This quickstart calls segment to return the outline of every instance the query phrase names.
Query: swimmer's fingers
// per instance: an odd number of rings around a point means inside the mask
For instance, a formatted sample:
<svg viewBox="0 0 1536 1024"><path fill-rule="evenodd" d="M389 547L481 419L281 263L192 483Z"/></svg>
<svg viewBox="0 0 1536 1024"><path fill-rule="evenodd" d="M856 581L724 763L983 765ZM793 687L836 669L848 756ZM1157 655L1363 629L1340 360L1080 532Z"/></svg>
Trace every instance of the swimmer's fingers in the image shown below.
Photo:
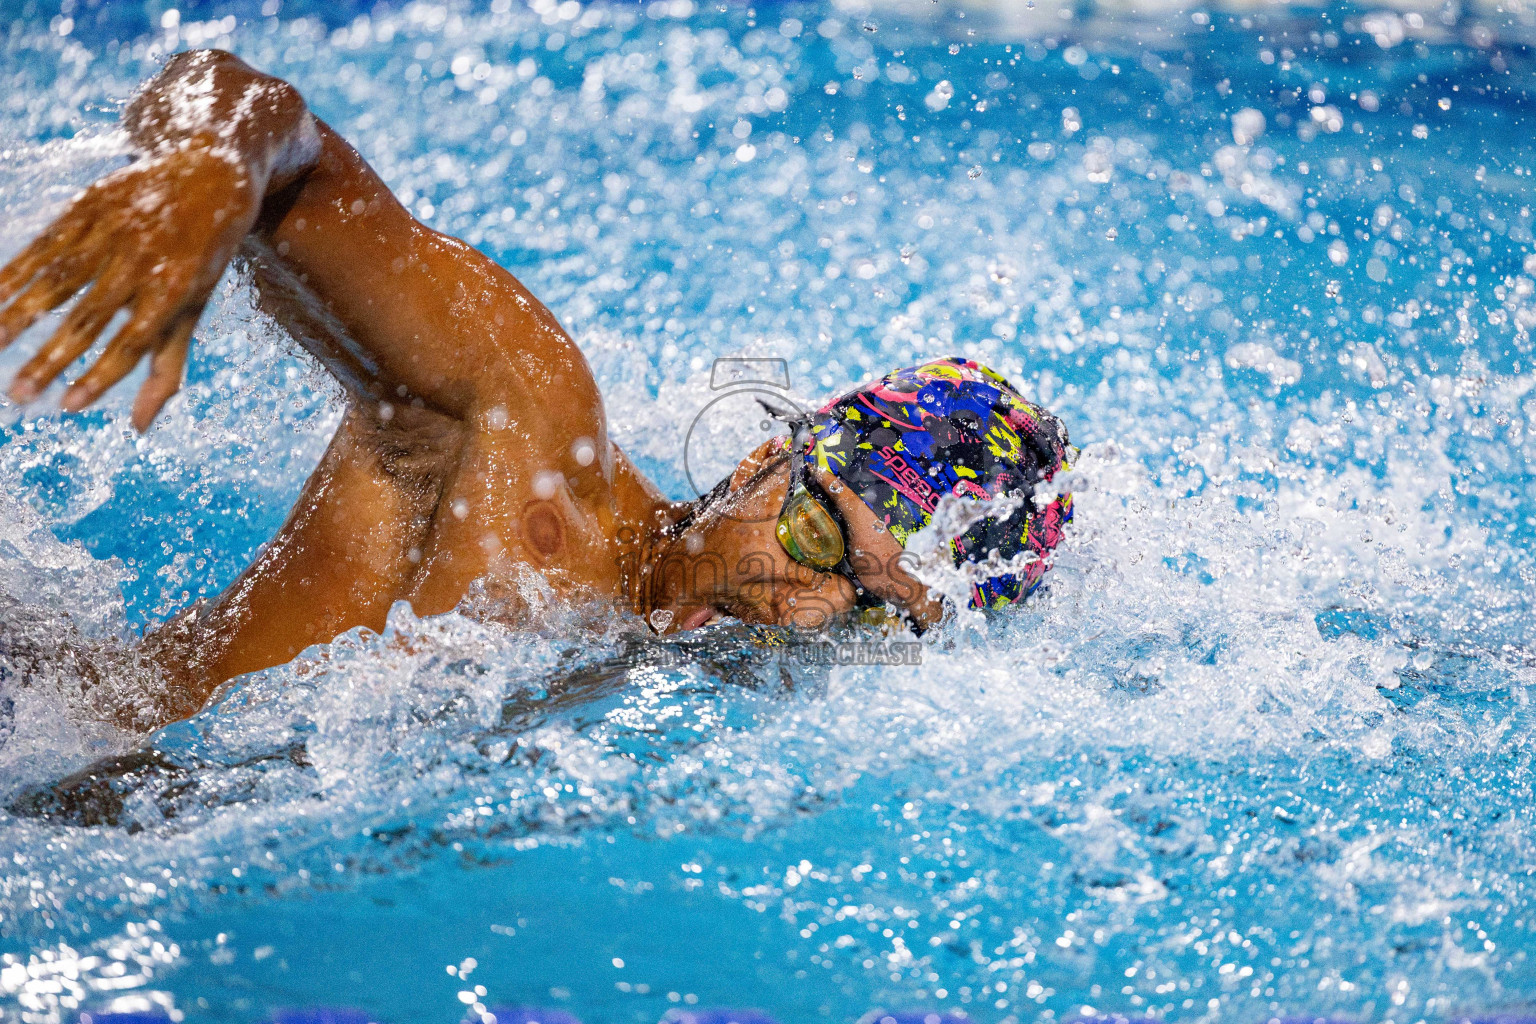
<svg viewBox="0 0 1536 1024"><path fill-rule="evenodd" d="M50 225L0 269L0 306L7 304L43 270L68 255L70 249L89 229L90 223L84 203L78 202ZM0 348L16 335L0 335Z"/></svg>
<svg viewBox="0 0 1536 1024"><path fill-rule="evenodd" d="M49 252L54 245L49 231L45 231L14 256L0 271L0 305L7 303L21 288L30 283L40 268L46 263Z"/></svg>
<svg viewBox="0 0 1536 1024"><path fill-rule="evenodd" d="M179 338L186 320L194 325L204 303L183 303L168 298L163 290L156 290L140 297L133 316L111 340L102 354L67 390L61 400L61 407L67 411L77 411L90 405L133 370L146 354L158 351ZM163 387L165 378L163 368L156 387ZM174 388L163 396L167 400Z"/></svg>
<svg viewBox="0 0 1536 1024"><path fill-rule="evenodd" d="M153 355L150 373L134 403L133 424L144 431L167 400L179 390L181 372L189 347L191 333L229 259L225 252L215 258L194 260L154 260L150 266L135 266L130 273L138 284L131 317L113 337L93 364L67 389L59 404L67 412L83 410L129 374L146 355Z"/></svg>
<svg viewBox="0 0 1536 1024"><path fill-rule="evenodd" d="M27 286L0 314L0 347L4 347L26 330L40 317L66 301L97 274L105 259L104 255L87 250L69 254L46 267L29 282ZM16 393L13 387L13 395L20 400L27 400Z"/></svg>
<svg viewBox="0 0 1536 1024"><path fill-rule="evenodd" d="M68 314L53 335L18 372L11 388L11 394L19 400L25 401L35 397L52 382L64 368L87 351L115 315L132 297L132 290L121 275L108 274L99 279Z"/></svg>
<svg viewBox="0 0 1536 1024"><path fill-rule="evenodd" d="M133 405L132 424L141 433L146 430L167 401L179 391L193 330L198 320L198 311L184 313L171 330L167 340L153 355L149 375L141 387Z"/></svg>

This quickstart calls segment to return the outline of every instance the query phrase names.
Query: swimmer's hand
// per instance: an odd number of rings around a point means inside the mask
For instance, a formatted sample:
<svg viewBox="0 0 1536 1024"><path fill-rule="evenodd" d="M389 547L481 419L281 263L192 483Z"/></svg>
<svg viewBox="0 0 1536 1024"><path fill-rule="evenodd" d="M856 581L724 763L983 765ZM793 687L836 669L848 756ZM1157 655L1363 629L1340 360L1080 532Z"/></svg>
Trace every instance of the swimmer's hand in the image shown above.
<svg viewBox="0 0 1536 1024"><path fill-rule="evenodd" d="M251 242L258 300L359 400L376 406L386 420L399 400L462 422L508 423L514 409L524 429L546 422L558 436L598 438L603 432L600 397L584 357L551 312L508 272L470 246L418 222L347 141L313 116L294 86L257 71L232 54L213 50L178 52L126 107L122 123L140 158L87 189L44 234L0 271L0 349L40 317L88 287L54 334L19 372L9 391L18 402L34 399L119 318L123 324L61 400L66 411L82 410L146 360L150 370L133 406L132 423L142 431L179 387L194 324L234 252Z"/></svg>
<svg viewBox="0 0 1536 1024"><path fill-rule="evenodd" d="M228 53L200 51L177 54L125 109L124 124L141 157L92 185L0 272L0 349L8 345L38 319L90 285L51 337L18 372L8 392L18 403L35 399L69 364L89 350L120 310L129 316L86 372L67 389L60 403L67 412L84 409L148 357L151 367L133 405L132 424L142 432L180 385L192 332L216 282L258 218L265 196L293 181L313 164L320 143L315 125L297 92L285 82L258 73Z"/></svg>
<svg viewBox="0 0 1536 1024"><path fill-rule="evenodd" d="M60 403L67 412L86 408L148 356L151 369L134 402L131 422L142 432L179 387L193 328L217 281L256 219L262 197L237 161L207 145L192 147L136 162L93 184L51 225L0 272L0 347L10 344L38 318L90 285L51 337L18 372L8 392L19 403L34 399L70 364L89 349L120 309L130 315L87 371L67 389Z"/></svg>

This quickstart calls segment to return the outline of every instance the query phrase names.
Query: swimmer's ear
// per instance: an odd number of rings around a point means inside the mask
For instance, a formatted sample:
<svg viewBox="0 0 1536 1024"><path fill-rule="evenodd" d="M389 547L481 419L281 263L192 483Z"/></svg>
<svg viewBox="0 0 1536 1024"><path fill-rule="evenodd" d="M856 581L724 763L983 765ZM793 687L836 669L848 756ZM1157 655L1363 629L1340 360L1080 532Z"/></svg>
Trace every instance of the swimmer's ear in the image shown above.
<svg viewBox="0 0 1536 1024"><path fill-rule="evenodd" d="M769 461L783 452L785 442L783 436L771 438L760 445L741 461L730 476L730 488L733 492L737 490Z"/></svg>

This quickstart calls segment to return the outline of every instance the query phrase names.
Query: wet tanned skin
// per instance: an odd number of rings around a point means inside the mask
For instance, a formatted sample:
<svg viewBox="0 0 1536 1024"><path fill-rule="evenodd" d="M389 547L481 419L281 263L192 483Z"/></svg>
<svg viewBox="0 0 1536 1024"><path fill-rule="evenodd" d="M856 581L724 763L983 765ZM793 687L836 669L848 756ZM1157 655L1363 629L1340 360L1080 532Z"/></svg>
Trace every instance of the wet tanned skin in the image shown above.
<svg viewBox="0 0 1536 1024"><path fill-rule="evenodd" d="M17 374L9 396L29 402L90 347L120 308L130 318L61 399L65 410L84 409L146 359L151 367L133 405L133 424L144 431L178 387L197 318L230 259L242 251L253 262L260 303L340 380L350 399L348 413L278 536L229 589L207 608L191 608L145 639L146 648L178 684L157 717L165 721L193 713L224 679L288 661L301 650L357 626L382 629L388 607L403 598L422 616L452 610L477 579L516 619L518 567L533 567L564 595L608 599L677 630L702 624L719 611L751 621L817 627L854 605L848 581L792 563L777 542L772 527L787 486L787 469L762 448L739 467L729 504L674 538L665 530L685 509L665 499L608 438L602 399L583 355L549 311L510 274L473 248L416 222L350 145L309 113L296 90L217 50L177 54L127 108L123 121L140 157L88 189L0 273L0 347L12 342L38 317L86 289L57 330ZM930 622L939 610L894 562L901 550L862 503L829 478L822 480L850 526L862 580ZM714 575L688 568L705 561Z"/></svg>
<svg viewBox="0 0 1536 1024"><path fill-rule="evenodd" d="M775 525L789 482L789 466L777 440L767 442L742 461L733 474L731 497L699 521L672 549L679 557L652 559L653 569L665 575L675 571L691 574L680 583L669 578L654 606L673 612L673 622L689 626L707 620L710 609L751 623L788 624L815 630L856 607L853 585L841 575L818 572L791 560L775 537ZM887 533L878 529L875 514L833 475L817 470L817 483L835 504L847 528L851 564L863 585L927 626L942 618L942 604L927 596L926 588L905 570L902 546ZM713 553L735 557L709 557Z"/></svg>

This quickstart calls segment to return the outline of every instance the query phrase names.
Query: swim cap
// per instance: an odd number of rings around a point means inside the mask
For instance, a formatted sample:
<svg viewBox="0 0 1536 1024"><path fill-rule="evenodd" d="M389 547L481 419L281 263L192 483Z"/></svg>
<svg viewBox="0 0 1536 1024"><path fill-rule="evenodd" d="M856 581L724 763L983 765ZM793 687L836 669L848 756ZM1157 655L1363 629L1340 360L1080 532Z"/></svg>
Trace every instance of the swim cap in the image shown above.
<svg viewBox="0 0 1536 1024"><path fill-rule="evenodd" d="M817 413L806 461L827 470L851 487L905 548L909 538L928 525L944 493L988 500L1009 493L1029 493L1037 482L1067 468L1070 448L1066 429L1054 416L1025 400L1002 376L970 359L947 357L896 371L831 401ZM997 575L972 584L972 608L1001 608L1033 592L1047 568L1043 557L1056 546L1072 513L1070 495L1059 496L1042 510L1030 502L1009 517L986 516L949 543L957 566L986 560L994 549L1006 560L1028 551L1038 556L1019 574Z"/></svg>

